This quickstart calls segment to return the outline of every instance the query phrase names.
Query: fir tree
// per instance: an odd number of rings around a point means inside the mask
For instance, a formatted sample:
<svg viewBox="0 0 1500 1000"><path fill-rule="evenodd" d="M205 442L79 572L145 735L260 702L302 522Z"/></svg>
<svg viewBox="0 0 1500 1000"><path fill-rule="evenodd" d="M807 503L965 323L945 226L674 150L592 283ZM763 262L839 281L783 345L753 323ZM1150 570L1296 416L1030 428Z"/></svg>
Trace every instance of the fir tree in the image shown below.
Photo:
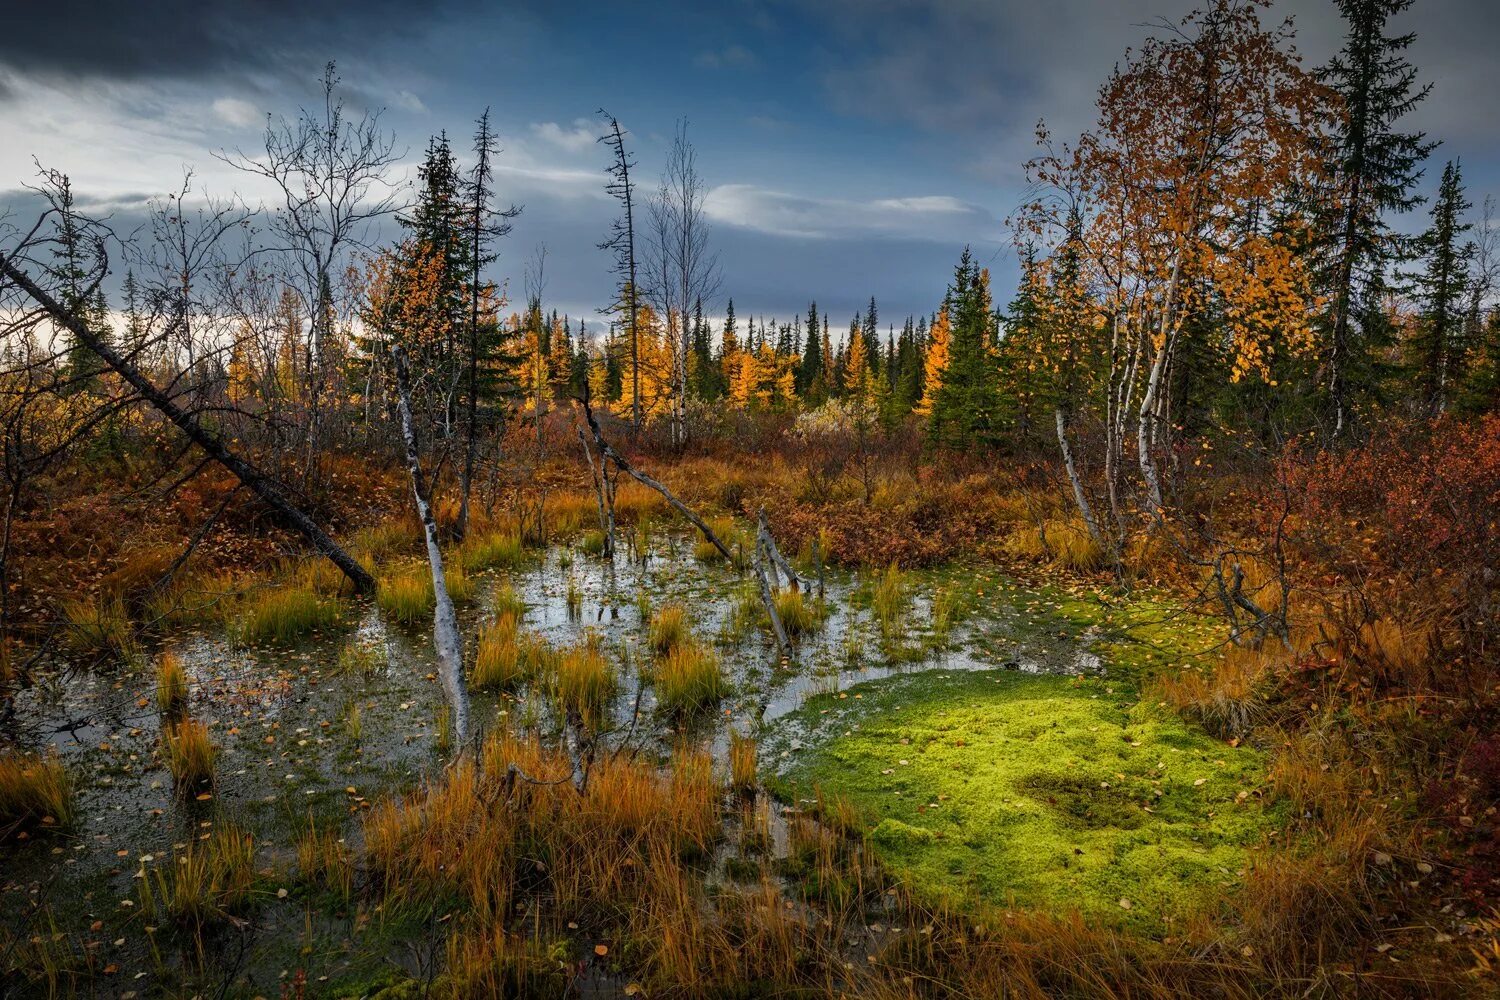
<svg viewBox="0 0 1500 1000"><path fill-rule="evenodd" d="M1438 193L1431 211L1432 226L1421 239L1426 260L1424 272L1419 280L1423 308L1413 346L1425 408L1430 415L1437 415L1446 408L1450 386L1460 379L1467 352L1463 339L1464 319L1462 305L1472 247L1461 238L1472 227L1463 220L1463 214L1470 206L1464 195L1460 166L1452 160L1445 165Z"/></svg>
<svg viewBox="0 0 1500 1000"><path fill-rule="evenodd" d="M970 249L966 247L955 270L954 282L950 289L952 331L949 357L941 385L935 395L929 425L929 434L934 443L953 448L966 448L995 442L998 426L999 396L997 386L997 371L991 349L992 316L988 288L988 275L975 264Z"/></svg>
<svg viewBox="0 0 1500 1000"><path fill-rule="evenodd" d="M1421 165L1434 145L1422 133L1398 131L1396 125L1426 97L1431 86L1416 86L1416 70L1404 56L1415 35L1386 35L1387 21L1411 6L1412 0L1335 0L1348 25L1344 46L1320 75L1323 82L1339 94L1345 111L1334 136L1327 169L1332 182L1318 214L1326 248L1323 256L1324 286L1330 303L1326 317L1328 389L1335 435L1347 425L1350 407L1372 389L1371 348L1380 346L1378 327L1368 328L1358 321L1375 307L1385 290L1387 275L1407 256L1406 241L1386 224L1385 214L1408 212L1422 201L1413 189L1422 175Z"/></svg>

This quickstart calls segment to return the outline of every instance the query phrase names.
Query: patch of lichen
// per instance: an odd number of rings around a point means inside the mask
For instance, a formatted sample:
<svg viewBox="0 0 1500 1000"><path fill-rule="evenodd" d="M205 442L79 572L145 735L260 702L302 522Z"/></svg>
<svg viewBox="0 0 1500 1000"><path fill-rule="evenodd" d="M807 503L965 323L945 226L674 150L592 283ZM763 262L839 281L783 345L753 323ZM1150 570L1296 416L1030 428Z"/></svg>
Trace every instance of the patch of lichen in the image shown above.
<svg viewBox="0 0 1500 1000"><path fill-rule="evenodd" d="M1141 704L1130 687L1106 679L993 672L949 674L932 671L814 699L778 727L767 745L777 751L790 747L791 732L809 745L782 758L778 777L790 795L840 795L867 818L869 838L886 868L932 902L1002 904L1107 916L1157 931L1240 888L1254 851L1279 825L1279 808L1264 803L1265 761L1256 749L1226 746L1156 704Z"/></svg>

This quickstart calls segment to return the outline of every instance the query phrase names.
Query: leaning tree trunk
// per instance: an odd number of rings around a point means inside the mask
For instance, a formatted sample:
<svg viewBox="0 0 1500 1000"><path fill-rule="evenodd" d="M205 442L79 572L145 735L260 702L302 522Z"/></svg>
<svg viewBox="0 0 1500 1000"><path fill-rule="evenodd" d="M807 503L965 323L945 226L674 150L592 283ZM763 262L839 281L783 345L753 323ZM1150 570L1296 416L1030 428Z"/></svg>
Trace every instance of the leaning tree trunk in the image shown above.
<svg viewBox="0 0 1500 1000"><path fill-rule="evenodd" d="M1066 471L1070 481L1075 500L1090 536L1098 547L1103 551L1106 547L1102 534L1078 473L1071 446L1067 434L1067 419L1065 408L1060 405L1055 408L1055 425L1060 449Z"/></svg>
<svg viewBox="0 0 1500 1000"><path fill-rule="evenodd" d="M12 281L43 308L48 314L95 354L206 453L270 506L345 574L359 593L369 593L375 590L374 578L317 524L290 500L281 484L229 450L223 440L202 426L195 415L178 406L168 394L152 382L140 369L92 331L72 312L63 306L5 257L0 257L0 274Z"/></svg>
<svg viewBox="0 0 1500 1000"><path fill-rule="evenodd" d="M466 746L469 729L469 698L462 668L463 656L455 609L446 587L443 559L438 539L438 530L424 484L411 413L408 371L404 349L398 345L393 350L398 392L397 403L416 508L423 525L435 597L434 642L439 664L439 674L453 717L454 734L461 754Z"/></svg>

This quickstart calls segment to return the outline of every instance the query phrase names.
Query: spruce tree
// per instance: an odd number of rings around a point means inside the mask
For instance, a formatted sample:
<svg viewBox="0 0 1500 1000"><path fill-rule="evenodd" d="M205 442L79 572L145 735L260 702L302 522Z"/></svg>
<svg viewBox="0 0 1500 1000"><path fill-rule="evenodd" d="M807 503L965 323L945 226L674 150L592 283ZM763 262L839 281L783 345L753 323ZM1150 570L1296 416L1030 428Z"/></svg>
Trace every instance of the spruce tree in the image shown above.
<svg viewBox="0 0 1500 1000"><path fill-rule="evenodd" d="M1341 433L1350 421L1350 409L1373 390L1372 349L1380 346L1379 327L1367 328L1359 320L1370 313L1385 290L1388 276L1407 256L1407 242L1386 223L1386 214L1408 212L1423 200L1413 190L1422 175L1421 165L1434 145L1421 133L1399 131L1396 124L1426 98L1431 86L1416 86L1416 70L1404 56L1415 35L1387 35L1387 21L1410 7L1413 0L1335 0L1348 25L1344 46L1319 76L1341 97L1344 113L1333 138L1327 168L1332 184L1319 205L1324 293L1329 301L1325 324L1328 393L1334 435Z"/></svg>
<svg viewBox="0 0 1500 1000"><path fill-rule="evenodd" d="M994 443L998 429L1000 401L997 385L997 369L991 348L992 316L985 272L974 262L971 250L966 247L956 268L954 280L950 289L952 324L949 358L942 384L935 397L929 423L929 436L935 444L960 449Z"/></svg>
<svg viewBox="0 0 1500 1000"><path fill-rule="evenodd" d="M1428 414L1436 417L1447 407L1450 386L1461 378L1468 351L1463 341L1464 320L1462 299L1466 288L1467 270L1473 247L1461 238L1472 227L1462 219L1470 204L1465 198L1460 165L1453 160L1445 165L1439 189L1431 211L1432 226L1421 238L1426 263L1419 281L1423 310L1412 346L1423 404Z"/></svg>

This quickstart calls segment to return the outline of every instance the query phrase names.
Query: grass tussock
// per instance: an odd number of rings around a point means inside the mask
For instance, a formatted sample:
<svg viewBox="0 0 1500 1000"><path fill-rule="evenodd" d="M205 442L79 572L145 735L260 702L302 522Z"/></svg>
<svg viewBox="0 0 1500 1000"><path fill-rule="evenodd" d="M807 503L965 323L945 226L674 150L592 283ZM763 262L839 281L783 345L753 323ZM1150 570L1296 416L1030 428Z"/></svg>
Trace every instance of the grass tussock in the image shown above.
<svg viewBox="0 0 1500 1000"><path fill-rule="evenodd" d="M359 530L351 539L349 547L363 563L368 560L371 564L378 564L393 556L416 554L423 542L422 529L418 522L408 516L389 519Z"/></svg>
<svg viewBox="0 0 1500 1000"><path fill-rule="evenodd" d="M718 517L709 519L708 523L715 534L738 560L743 560L743 554L753 547L753 541L748 533L740 528L738 524L730 517ZM718 562L726 560L724 554L700 532L696 534L693 549L694 558L703 562Z"/></svg>
<svg viewBox="0 0 1500 1000"><path fill-rule="evenodd" d="M613 667L603 652L598 637L591 635L587 639L565 651L557 659L552 678L552 694L559 707L568 714L577 716L590 726L597 725L603 717L616 690L617 680Z"/></svg>
<svg viewBox="0 0 1500 1000"><path fill-rule="evenodd" d="M492 569L513 569L524 565L528 556L519 531L501 529L474 536L463 544L461 551L461 562L468 570L477 571Z"/></svg>
<svg viewBox="0 0 1500 1000"><path fill-rule="evenodd" d="M661 606L650 618L648 629L648 641L651 651L659 656L666 654L686 640L689 636L687 607L679 602L670 602Z"/></svg>
<svg viewBox="0 0 1500 1000"><path fill-rule="evenodd" d="M675 644L664 654L655 659L650 669L650 678L660 707L672 713L689 714L712 706L728 694L728 685L717 653L709 647L690 641Z"/></svg>
<svg viewBox="0 0 1500 1000"><path fill-rule="evenodd" d="M475 593L475 584L473 579L466 570L462 561L457 559L445 561L444 570L444 576L445 588L450 599L457 604L462 604L472 600Z"/></svg>
<svg viewBox="0 0 1500 1000"><path fill-rule="evenodd" d="M413 626L422 622L431 615L435 599L431 575L426 569L417 567L408 569L381 582L377 595L377 602L382 611L390 618L402 625Z"/></svg>
<svg viewBox="0 0 1500 1000"><path fill-rule="evenodd" d="M249 907L256 881L254 839L250 834L230 824L217 825L203 840L191 841L168 863L149 868L141 882L141 911L150 919L168 918L181 924L197 928L231 919Z"/></svg>
<svg viewBox="0 0 1500 1000"><path fill-rule="evenodd" d="M1005 544L1006 552L1016 558L1032 561L1046 561L1070 571L1085 572L1097 569L1105 563L1105 554L1092 537L1081 517L1074 515L1045 520L1018 528L1009 535Z"/></svg>
<svg viewBox="0 0 1500 1000"><path fill-rule="evenodd" d="M384 645L367 639L353 638L341 647L335 667L338 674L355 675L369 679L382 671L388 666L388 653Z"/></svg>
<svg viewBox="0 0 1500 1000"><path fill-rule="evenodd" d="M103 600L93 597L64 601L61 607L67 648L76 655L98 661L123 661L133 658L138 652L135 630L124 600L118 597Z"/></svg>
<svg viewBox="0 0 1500 1000"><path fill-rule="evenodd" d="M158 659L156 674L156 698L158 709L164 718L178 718L188 709L189 689L186 673L180 660L172 651L162 652Z"/></svg>
<svg viewBox="0 0 1500 1000"><path fill-rule="evenodd" d="M1200 722L1209 731L1225 739L1244 736L1257 721L1264 706L1269 682L1287 661L1287 654L1279 644L1262 648L1228 647L1223 657L1207 668L1192 667L1177 674L1158 677L1155 683L1160 697L1180 712Z"/></svg>
<svg viewBox="0 0 1500 1000"><path fill-rule="evenodd" d="M603 532L598 530L585 530L578 538L577 546L580 552L587 556L599 556L603 554L605 546L605 536Z"/></svg>
<svg viewBox="0 0 1500 1000"><path fill-rule="evenodd" d="M204 724L195 719L185 718L165 726L162 736L162 750L180 796L191 797L205 793L213 786L217 751Z"/></svg>
<svg viewBox="0 0 1500 1000"><path fill-rule="evenodd" d="M571 538L588 526L598 524L598 513L597 502L593 496L584 493L567 491L548 496L544 506L544 517L550 537L555 540Z"/></svg>
<svg viewBox="0 0 1500 1000"><path fill-rule="evenodd" d="M882 637L888 641L895 639L899 634L911 597L909 580L894 561L875 579L871 593L871 605L878 623Z"/></svg>
<svg viewBox="0 0 1500 1000"><path fill-rule="evenodd" d="M509 614L518 619L524 617L526 606L517 593L510 581L506 580L494 590L491 602L491 610L497 617Z"/></svg>
<svg viewBox="0 0 1500 1000"><path fill-rule="evenodd" d="M753 737L743 735L736 731L730 731L729 747L730 782L733 789L742 792L753 790L756 784L758 749L757 741Z"/></svg>
<svg viewBox="0 0 1500 1000"><path fill-rule="evenodd" d="M793 638L812 632L821 626L827 615L826 607L820 600L808 597L803 591L784 588L773 594L773 601L778 615L789 636Z"/></svg>
<svg viewBox="0 0 1500 1000"><path fill-rule="evenodd" d="M36 830L62 829L71 825L74 815L72 785L64 766L55 756L29 754L11 750L0 753L0 841L18 834L25 836Z"/></svg>
<svg viewBox="0 0 1500 1000"><path fill-rule="evenodd" d="M657 492L633 480L627 480L620 483L615 497L615 510L617 523L638 525L666 514L668 509L665 499Z"/></svg>
<svg viewBox="0 0 1500 1000"><path fill-rule="evenodd" d="M476 646L475 660L471 675L472 685L482 690L505 690L548 675L555 666L556 658L550 645L541 636L521 630L514 612L504 612L481 629Z"/></svg>
<svg viewBox="0 0 1500 1000"><path fill-rule="evenodd" d="M247 597L233 629L236 639L245 645L291 644L318 630L332 627L338 621L339 609L336 603L322 597L314 591L298 585L267 590Z"/></svg>
<svg viewBox="0 0 1500 1000"><path fill-rule="evenodd" d="M298 837L296 845L298 877L306 884L326 888L345 901L352 897L354 882L354 857L335 829L320 828L310 814L308 826Z"/></svg>

